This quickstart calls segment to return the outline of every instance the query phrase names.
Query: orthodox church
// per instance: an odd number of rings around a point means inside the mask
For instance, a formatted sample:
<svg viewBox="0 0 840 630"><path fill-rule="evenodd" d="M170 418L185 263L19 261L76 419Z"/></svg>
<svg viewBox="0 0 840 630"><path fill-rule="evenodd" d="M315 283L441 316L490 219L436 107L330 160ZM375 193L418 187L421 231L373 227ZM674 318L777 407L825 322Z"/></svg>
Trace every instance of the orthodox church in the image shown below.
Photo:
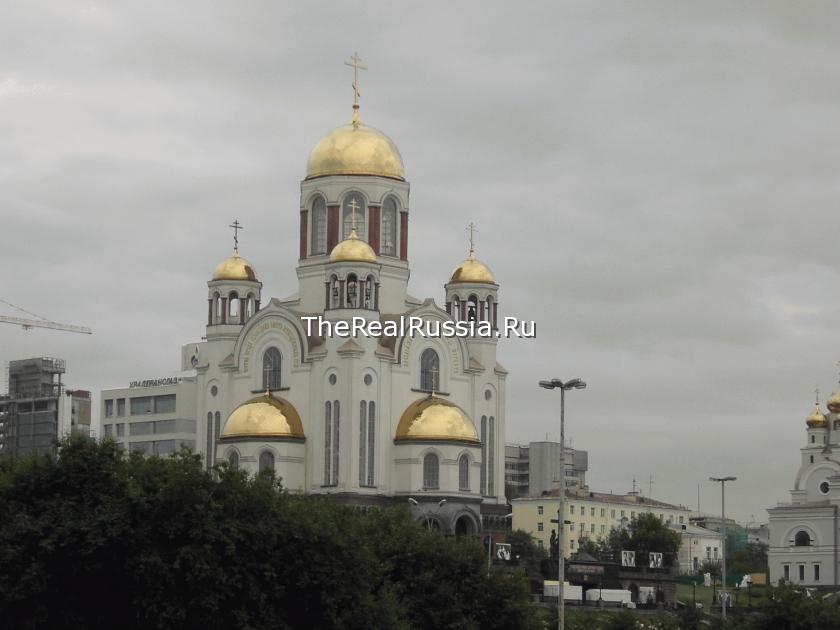
<svg viewBox="0 0 840 630"><path fill-rule="evenodd" d="M291 492L332 494L359 506L405 505L417 520L451 534L472 535L502 522L506 512L504 490L505 371L496 360L497 337L353 336L321 336L303 320L316 316L333 323L360 317L385 323L411 317L430 322L459 321L486 322L496 331L499 287L489 268L475 257L473 246L445 284L445 301L441 307L431 298L420 300L409 295L410 187L399 150L389 136L361 122L356 78L352 121L324 135L311 152L300 188L298 291L283 298L266 298L255 266L240 254L236 232L234 252L216 267L208 284L205 341L184 346L183 370L195 370L197 450L203 453L209 466L222 461L251 473L272 469ZM351 64L358 75L358 57Z"/></svg>
<svg viewBox="0 0 840 630"><path fill-rule="evenodd" d="M827 401L827 414L823 413L818 401L814 410L806 419L806 444L801 449L801 463L791 491L791 502L768 509L769 517L770 544L768 558L771 584L782 581L810 586L837 586L840 573L840 388Z"/></svg>

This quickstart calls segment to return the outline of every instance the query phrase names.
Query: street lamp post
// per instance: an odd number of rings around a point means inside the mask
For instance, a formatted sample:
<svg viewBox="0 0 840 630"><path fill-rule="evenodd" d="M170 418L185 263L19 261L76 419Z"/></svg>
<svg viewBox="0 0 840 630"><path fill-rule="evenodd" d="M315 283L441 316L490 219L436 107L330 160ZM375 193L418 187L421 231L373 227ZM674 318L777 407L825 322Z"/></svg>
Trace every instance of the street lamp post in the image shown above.
<svg viewBox="0 0 840 630"><path fill-rule="evenodd" d="M424 515L427 529L430 530L432 529L431 510L424 510ZM415 507L419 507L419 504L417 500L409 496L408 500L409 504ZM438 503L436 513L447 501L447 499L441 499Z"/></svg>
<svg viewBox="0 0 840 630"><path fill-rule="evenodd" d="M722 546L722 566L721 571L722 575L721 586L721 615L722 625L726 624L726 606L727 602L726 589L726 544L727 546L725 515L725 483L729 481L735 481L737 477L731 476L718 478L714 477L709 477L710 481L721 483L721 529L723 537Z"/></svg>
<svg viewBox="0 0 840 630"><path fill-rule="evenodd" d="M555 379L539 381L539 386L546 389L560 389L561 396L560 415L560 477L558 521L558 630L564 630L565 626L564 613L564 560L565 514L564 510L565 496L565 423L564 419L565 391L573 389L586 389L586 383L579 378L571 379L565 382Z"/></svg>

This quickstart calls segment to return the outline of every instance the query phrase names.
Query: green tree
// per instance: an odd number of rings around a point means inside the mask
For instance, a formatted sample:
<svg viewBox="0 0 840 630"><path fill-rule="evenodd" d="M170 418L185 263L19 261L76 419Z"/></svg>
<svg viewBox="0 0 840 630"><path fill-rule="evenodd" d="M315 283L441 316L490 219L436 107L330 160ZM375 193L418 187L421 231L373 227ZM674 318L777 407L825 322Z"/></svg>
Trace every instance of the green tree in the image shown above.
<svg viewBox="0 0 840 630"><path fill-rule="evenodd" d="M673 566L681 541L679 534L669 528L657 518L654 514L645 512L632 519L626 527L613 529L608 536L608 544L615 558L620 558L621 550L635 551L637 555L649 552L662 552L665 566ZM646 562L646 557L641 560Z"/></svg>

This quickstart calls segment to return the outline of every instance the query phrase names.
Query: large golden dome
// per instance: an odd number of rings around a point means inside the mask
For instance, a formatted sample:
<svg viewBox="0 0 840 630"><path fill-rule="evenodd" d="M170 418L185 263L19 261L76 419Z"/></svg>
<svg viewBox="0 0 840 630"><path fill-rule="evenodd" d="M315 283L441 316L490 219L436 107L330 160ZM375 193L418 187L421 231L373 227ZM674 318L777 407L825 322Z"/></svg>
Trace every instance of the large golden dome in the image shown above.
<svg viewBox="0 0 840 630"><path fill-rule="evenodd" d="M363 125L351 123L333 130L319 141L309 156L306 179L332 175L369 175L404 180L404 168L401 156L394 142L378 129Z"/></svg>
<svg viewBox="0 0 840 630"><path fill-rule="evenodd" d="M809 428L827 428L828 422L825 415L821 411L818 404L816 405L814 410L806 419L806 423Z"/></svg>
<svg viewBox="0 0 840 630"><path fill-rule="evenodd" d="M479 440L475 426L467 414L456 405L446 400L437 397L432 394L413 403L406 409L402 415L396 431L395 440L433 440L437 441L450 440L472 442L478 443Z"/></svg>
<svg viewBox="0 0 840 630"><path fill-rule="evenodd" d="M450 279L450 283L479 283L496 284L491 271L485 264L476 259L473 251L471 249L468 259L461 263L453 272Z"/></svg>
<svg viewBox="0 0 840 630"><path fill-rule="evenodd" d="M246 260L239 256L238 250L234 250L233 255L221 262L216 268L213 275L213 280L240 280L257 281L257 276L254 267Z"/></svg>
<svg viewBox="0 0 840 630"><path fill-rule="evenodd" d="M236 408L228 418L221 436L225 438L242 437L290 437L303 438L304 434L301 421L298 413L291 403L281 398L276 398L269 393L250 400Z"/></svg>
<svg viewBox="0 0 840 630"><path fill-rule="evenodd" d="M363 262L376 263L376 254L370 245L359 238L354 227L349 237L336 245L333 249L330 255L331 262Z"/></svg>

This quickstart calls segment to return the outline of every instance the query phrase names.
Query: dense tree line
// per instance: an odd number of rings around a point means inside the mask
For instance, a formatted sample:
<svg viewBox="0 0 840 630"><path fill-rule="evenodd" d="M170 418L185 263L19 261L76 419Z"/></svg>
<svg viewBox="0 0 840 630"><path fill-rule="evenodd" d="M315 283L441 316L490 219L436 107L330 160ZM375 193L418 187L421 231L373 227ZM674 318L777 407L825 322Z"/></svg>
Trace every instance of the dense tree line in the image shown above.
<svg viewBox="0 0 840 630"><path fill-rule="evenodd" d="M448 539L415 525L402 509L377 510L363 515L326 497L289 495L269 476L252 477L224 466L208 473L197 456L186 452L167 458L126 455L113 443L74 439L62 443L58 459L42 456L18 460L0 460L0 628L135 628L274 629L297 628L531 628L535 624L524 577L486 571L486 557L478 541Z"/></svg>

